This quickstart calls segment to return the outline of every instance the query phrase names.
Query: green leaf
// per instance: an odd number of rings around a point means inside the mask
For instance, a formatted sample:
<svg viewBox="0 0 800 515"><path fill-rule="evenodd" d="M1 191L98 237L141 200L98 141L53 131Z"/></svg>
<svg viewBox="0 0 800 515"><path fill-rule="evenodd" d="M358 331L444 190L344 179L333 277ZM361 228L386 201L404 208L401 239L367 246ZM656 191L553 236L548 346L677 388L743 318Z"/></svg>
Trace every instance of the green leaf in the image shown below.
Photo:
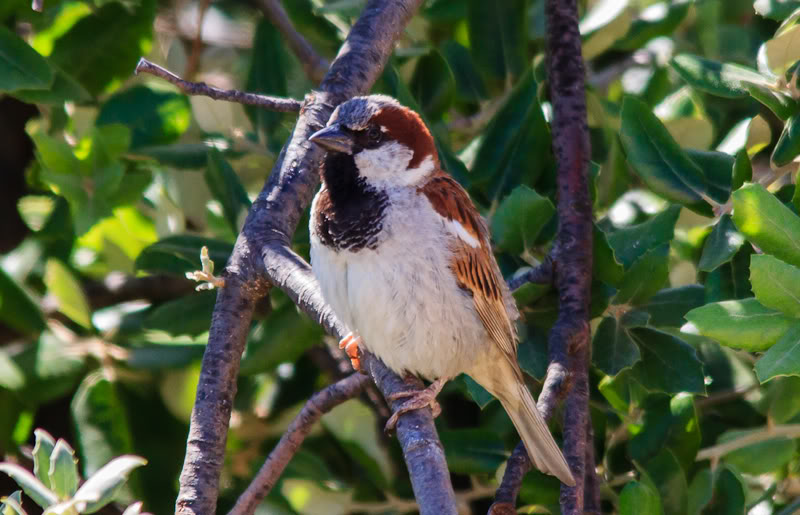
<svg viewBox="0 0 800 515"><path fill-rule="evenodd" d="M780 259L796 266L800 266L800 218L759 184L746 184L741 188L733 193L733 220L740 232L746 236L748 240L759 247L763 252L774 255Z"/></svg>
<svg viewBox="0 0 800 515"><path fill-rule="evenodd" d="M655 14L647 17L641 17L633 22L627 34L615 43L614 48L622 50L634 51L644 46L647 42L656 37L669 35L673 33L686 16L689 10L690 4L686 3L671 3L668 7L663 4L659 6ZM651 8L655 7L658 4L653 4ZM660 7L667 7L661 10Z"/></svg>
<svg viewBox="0 0 800 515"><path fill-rule="evenodd" d="M751 256L750 279L755 296L762 305L780 311L789 316L800 317L800 268L788 264L772 256L763 254L755 254Z"/></svg>
<svg viewBox="0 0 800 515"><path fill-rule="evenodd" d="M56 443L54 439L48 432L40 428L34 431L35 437L35 445L32 452L34 461L34 474L47 488L51 488L49 475L51 456Z"/></svg>
<svg viewBox="0 0 800 515"><path fill-rule="evenodd" d="M642 359L634 365L633 372L637 381L650 390L671 393L687 392L696 393L705 393L705 388L702 362L697 357L695 349L683 341L667 333L647 328L635 328L631 332L642 354Z"/></svg>
<svg viewBox="0 0 800 515"><path fill-rule="evenodd" d="M777 311L767 308L753 298L712 303L695 309L686 314L686 318L701 335L711 338L728 347L743 349L749 351L763 351L774 345L793 324L794 320Z"/></svg>
<svg viewBox="0 0 800 515"><path fill-rule="evenodd" d="M425 55L419 58L413 74L409 83L409 88L423 111L433 119L439 118L449 107L453 99L455 88L455 82L453 76L442 55L437 50L431 50Z"/></svg>
<svg viewBox="0 0 800 515"><path fill-rule="evenodd" d="M773 378L780 376L788 376L795 375L800 376L800 324L796 323L786 331L774 345L770 347L767 351L755 364L755 371L760 382L765 382Z"/></svg>
<svg viewBox="0 0 800 515"><path fill-rule="evenodd" d="M795 0L756 0L753 4L756 13L760 15L774 20L781 21L792 14L800 5L800 3Z"/></svg>
<svg viewBox="0 0 800 515"><path fill-rule="evenodd" d="M42 331L46 328L45 320L40 308L22 288L4 271L0 268L0 321L23 334L30 334Z"/></svg>
<svg viewBox="0 0 800 515"><path fill-rule="evenodd" d="M647 313L649 317L648 325L658 327L681 327L685 322L684 315L689 311L704 304L705 300L704 288L700 285L689 285L680 287L664 289L659 292L637 310Z"/></svg>
<svg viewBox="0 0 800 515"><path fill-rule="evenodd" d="M759 85L748 85L747 89L751 97L770 109L776 116L782 120L786 120L798 111L798 103L792 98L781 91L777 91L771 87Z"/></svg>
<svg viewBox="0 0 800 515"><path fill-rule="evenodd" d="M620 324L612 317L605 317L597 328L593 340L592 347L593 364L607 375L614 376L624 369L631 367L641 359L641 355L628 330Z"/></svg>
<svg viewBox="0 0 800 515"><path fill-rule="evenodd" d="M714 481L714 494L710 503L706 505L702 511L703 515L729 515L745 513L745 486L736 474L727 467L720 467L716 473L716 477Z"/></svg>
<svg viewBox="0 0 800 515"><path fill-rule="evenodd" d="M88 477L96 473L103 465L116 456L133 451L132 435L124 402L117 393L117 386L98 372L88 375L82 382L71 403L71 413L77 430L78 444L82 457L84 476Z"/></svg>
<svg viewBox="0 0 800 515"><path fill-rule="evenodd" d="M704 468L696 473L689 486L688 499L688 515L699 515L702 509L712 500L713 494L713 476L709 468Z"/></svg>
<svg viewBox="0 0 800 515"><path fill-rule="evenodd" d="M83 103L91 100L91 96L81 84L70 75L61 69L51 64L55 75L52 85L47 89L26 89L13 92L12 96L28 103L51 104L61 104L68 101Z"/></svg>
<svg viewBox="0 0 800 515"><path fill-rule="evenodd" d="M706 238L698 265L698 270L709 272L723 264L729 262L742 246L745 240L743 235L739 233L734 224L730 215L726 214L721 216L719 220L715 225L710 235Z"/></svg>
<svg viewBox="0 0 800 515"><path fill-rule="evenodd" d="M77 502L86 503L85 508L80 512L89 514L94 513L113 500L115 496L127 480L129 473L136 468L146 464L147 460L137 456L126 455L116 458L104 466L88 479L78 490L73 499Z"/></svg>
<svg viewBox="0 0 800 515"><path fill-rule="evenodd" d="M640 462L645 461L657 455L665 447L672 422L672 415L670 411L670 400L668 396L663 394L647 396L638 406L643 412L639 430L630 440L628 446L630 457L634 460Z"/></svg>
<svg viewBox="0 0 800 515"><path fill-rule="evenodd" d="M672 67L690 86L710 94L723 97L734 98L744 97L748 95L748 86L753 85L768 86L769 82L755 70L737 64L723 63L688 54L679 54L669 62Z"/></svg>
<svg viewBox="0 0 800 515"><path fill-rule="evenodd" d="M37 52L18 36L5 27L0 26L0 92L12 92L24 89L34 89L41 90L49 88L54 80L54 73L47 61Z"/></svg>
<svg viewBox="0 0 800 515"><path fill-rule="evenodd" d="M484 409L494 398L489 392L473 379L469 376L465 374L460 375L463 379L467 392L480 408L480 409Z"/></svg>
<svg viewBox="0 0 800 515"><path fill-rule="evenodd" d="M767 388L767 393L764 398L767 408L768 419L777 424L787 423L793 418L800 413L800 377L794 376L777 378L771 381Z"/></svg>
<svg viewBox="0 0 800 515"><path fill-rule="evenodd" d="M141 56L148 54L151 45L153 21L155 14L155 0L142 0L131 10L116 2L107 2L91 14L81 19L70 28L68 32L56 40L50 59L58 66L70 72L91 94L95 96L119 83L121 79L129 77Z"/></svg>
<svg viewBox="0 0 800 515"><path fill-rule="evenodd" d="M796 441L783 437L778 437L753 444L727 453L723 458L726 462L735 466L740 471L747 474L758 475L774 472L784 466L791 461L796 450ZM750 436L766 429L756 429L752 430L728 430L718 438L717 443L722 444Z"/></svg>
<svg viewBox="0 0 800 515"><path fill-rule="evenodd" d="M46 264L44 281L49 293L55 297L60 311L78 324L87 329L91 329L91 310L87 299L78 281L66 265L54 258L49 258Z"/></svg>
<svg viewBox="0 0 800 515"><path fill-rule="evenodd" d="M442 431L439 434L444 448L449 470L455 473L468 475L477 474L494 474L500 465L506 461L507 455L504 445L495 432L485 429L459 429Z"/></svg>
<svg viewBox="0 0 800 515"><path fill-rule="evenodd" d="M624 275L624 268L617 258L608 241L607 235L595 224L593 227L593 276L599 280L613 286L617 285Z"/></svg>
<svg viewBox="0 0 800 515"><path fill-rule="evenodd" d="M59 439L56 443L50 458L50 466L48 475L51 487L58 497L62 499L67 499L73 496L77 490L80 479L77 467L77 459L75 456L75 452L63 439Z"/></svg>
<svg viewBox="0 0 800 515"><path fill-rule="evenodd" d="M137 270L153 272L162 272L182 276L187 272L201 270L200 253L202 247L207 246L209 250L209 256L214 262L217 270L222 270L233 249L233 244L200 236L190 235L177 235L165 238L145 248L136 259L135 265Z"/></svg>
<svg viewBox="0 0 800 515"><path fill-rule="evenodd" d="M701 443L701 435L699 417L696 409L693 395L683 392L670 399L669 407L671 415L671 424L669 436L666 445L671 449L682 466L686 470L691 470Z"/></svg>
<svg viewBox="0 0 800 515"><path fill-rule="evenodd" d="M176 336L185 335L196 336L209 330L209 326L216 298L216 293L212 291L191 294L160 304L148 313L143 322L143 327L147 329L161 330Z"/></svg>
<svg viewBox="0 0 800 515"><path fill-rule="evenodd" d="M448 40L442 44L440 50L452 73L455 83L456 92L461 99L465 101L476 102L488 98L487 89L473 61L468 49L453 40Z"/></svg>
<svg viewBox="0 0 800 515"><path fill-rule="evenodd" d="M665 515L685 515L688 507L688 487L685 474L674 454L669 449L665 449L645 464L645 469L660 493Z"/></svg>
<svg viewBox="0 0 800 515"><path fill-rule="evenodd" d="M161 145L174 142L187 130L191 120L191 114L189 102L184 95L170 92L157 91L145 86L134 86L112 96L102 105L95 123L99 126L117 123L127 126L131 131L131 149L151 145Z"/></svg>
<svg viewBox="0 0 800 515"><path fill-rule="evenodd" d="M271 21L263 18L257 25L253 41L253 50L245 90L253 92L284 97L288 96L287 77L289 70L289 57L280 34ZM272 145L278 145L276 134L282 122L286 118L285 114L272 112L255 106L245 106L245 110L251 122L256 128L262 140L267 141Z"/></svg>
<svg viewBox="0 0 800 515"><path fill-rule="evenodd" d="M662 515L663 511L660 498L658 492L646 484L635 481L628 482L620 494L619 501L619 515Z"/></svg>
<svg viewBox="0 0 800 515"><path fill-rule="evenodd" d="M787 165L793 161L800 153L800 114L793 114L787 121L771 156L771 160L774 165L779 167Z"/></svg>
<svg viewBox="0 0 800 515"><path fill-rule="evenodd" d="M170 344L166 345L154 344L129 349L126 364L135 369L156 370L182 368L201 359L206 347L205 342L196 344ZM208 328L210 318L205 321Z"/></svg>
<svg viewBox="0 0 800 515"><path fill-rule="evenodd" d="M476 65L498 83L504 81L510 76L516 78L523 72L526 63L527 27L526 0L508 0L501 2L487 2L483 0L469 0L467 20L471 51Z"/></svg>
<svg viewBox="0 0 800 515"><path fill-rule="evenodd" d="M486 193L492 201L496 201L503 195L519 184L533 186L538 178L546 172L554 170L554 161L552 156L550 131L537 98L538 85L533 75L533 70L529 69L518 82L483 133L474 161L470 169L470 185L473 192Z"/></svg>
<svg viewBox="0 0 800 515"><path fill-rule="evenodd" d="M555 209L549 199L541 196L527 186L521 185L514 189L510 195L503 200L491 220L492 235L496 243L497 250L504 251L514 254L519 254L531 248L540 232L555 213Z"/></svg>
<svg viewBox="0 0 800 515"><path fill-rule="evenodd" d="M691 159L672 137L647 104L632 97L626 97L623 103L621 118L622 123L621 140L629 163L646 184L656 193L671 201L679 203L701 214L708 216L712 215L711 208L704 198L709 198L718 203L726 203L730 192L716 184L716 180Z"/></svg>
<svg viewBox="0 0 800 515"><path fill-rule="evenodd" d="M6 497L0 497L0 515L26 515L26 512L22 508L22 490L17 490Z"/></svg>
<svg viewBox="0 0 800 515"><path fill-rule="evenodd" d="M232 167L224 158L221 153L214 149L208 149L208 164L205 174L206 182L215 198L221 203L225 217L236 235L239 231L240 212L249 210L251 204L248 195Z"/></svg>
<svg viewBox="0 0 800 515"><path fill-rule="evenodd" d="M8 475L20 486L27 496L43 508L58 503L58 497L33 475L27 470L15 464L5 462L0 464L0 471Z"/></svg>
<svg viewBox="0 0 800 515"><path fill-rule="evenodd" d="M615 304L622 304L639 305L654 295L667 283L669 274L668 264L669 250L669 244L665 243L650 250L634 262L627 271L617 286L618 291L612 301Z"/></svg>
<svg viewBox="0 0 800 515"><path fill-rule="evenodd" d="M162 164L181 169L198 169L206 167L208 162L208 152L210 145L203 143L176 143L170 145L148 146L135 149L133 153L153 158ZM267 111L262 108L261 111Z"/></svg>
<svg viewBox="0 0 800 515"><path fill-rule="evenodd" d="M608 242L613 250L617 259L627 270L640 258L649 251L671 241L674 236L674 230L680 211L680 206L672 205L646 222L617 230L608 235Z"/></svg>

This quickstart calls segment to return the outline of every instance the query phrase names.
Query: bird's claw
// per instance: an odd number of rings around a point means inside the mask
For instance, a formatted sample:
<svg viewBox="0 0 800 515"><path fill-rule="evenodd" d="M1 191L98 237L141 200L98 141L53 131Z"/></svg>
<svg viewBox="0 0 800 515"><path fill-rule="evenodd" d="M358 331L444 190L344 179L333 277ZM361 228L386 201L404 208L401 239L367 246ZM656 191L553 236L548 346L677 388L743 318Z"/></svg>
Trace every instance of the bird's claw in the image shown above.
<svg viewBox="0 0 800 515"><path fill-rule="evenodd" d="M433 418L438 417L441 412L441 407L436 398L446 381L443 379L438 379L429 386L422 390L413 390L396 392L386 397L391 402L400 399L409 398L397 408L387 422L384 429L387 434L391 433L396 427L400 416L405 413L423 408L430 407L433 413Z"/></svg>
<svg viewBox="0 0 800 515"><path fill-rule="evenodd" d="M345 350L345 352L350 359L354 370L358 372L362 372L359 354L359 345L361 342L360 336L356 336L351 332L339 341L339 348Z"/></svg>

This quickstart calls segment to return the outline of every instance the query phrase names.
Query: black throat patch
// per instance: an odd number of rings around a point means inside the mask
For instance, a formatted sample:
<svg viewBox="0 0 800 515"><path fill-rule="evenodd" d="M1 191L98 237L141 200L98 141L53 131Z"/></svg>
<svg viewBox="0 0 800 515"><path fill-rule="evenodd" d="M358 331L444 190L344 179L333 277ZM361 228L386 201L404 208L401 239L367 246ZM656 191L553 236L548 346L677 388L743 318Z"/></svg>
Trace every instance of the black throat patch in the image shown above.
<svg viewBox="0 0 800 515"><path fill-rule="evenodd" d="M377 190L367 184L364 178L359 176L353 156L342 153L329 153L323 166L322 177L326 188L320 192L316 205L315 228L316 233L324 245L337 249L356 252L364 248L373 249L377 246L379 232L382 228L388 201L388 197L385 192Z"/></svg>

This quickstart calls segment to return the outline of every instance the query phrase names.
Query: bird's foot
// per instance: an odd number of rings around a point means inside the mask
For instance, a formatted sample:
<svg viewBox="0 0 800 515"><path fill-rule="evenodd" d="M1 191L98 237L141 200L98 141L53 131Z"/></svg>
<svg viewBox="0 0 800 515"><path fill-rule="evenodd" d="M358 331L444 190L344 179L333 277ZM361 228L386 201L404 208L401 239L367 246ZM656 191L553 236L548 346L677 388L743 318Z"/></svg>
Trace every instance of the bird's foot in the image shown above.
<svg viewBox="0 0 800 515"><path fill-rule="evenodd" d="M353 367L355 371L360 372L362 371L359 357L359 345L361 342L360 336L357 336L350 332L339 342L339 348L345 350L345 352L350 359Z"/></svg>
<svg viewBox="0 0 800 515"><path fill-rule="evenodd" d="M403 398L409 398L397 408L386 424L385 429L385 433L390 433L395 429L400 415L410 411L431 407L435 419L441 412L441 407L435 399L447 381L443 378L439 378L426 388L422 390L401 391L390 395L386 398L391 402Z"/></svg>

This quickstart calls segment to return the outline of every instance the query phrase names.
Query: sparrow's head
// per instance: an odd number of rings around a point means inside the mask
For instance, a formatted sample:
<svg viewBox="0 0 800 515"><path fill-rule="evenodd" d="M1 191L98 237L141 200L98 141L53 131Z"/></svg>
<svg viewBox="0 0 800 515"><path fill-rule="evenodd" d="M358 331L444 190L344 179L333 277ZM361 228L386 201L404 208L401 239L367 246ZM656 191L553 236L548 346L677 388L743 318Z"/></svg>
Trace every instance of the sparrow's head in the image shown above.
<svg viewBox="0 0 800 515"><path fill-rule="evenodd" d="M381 94L354 98L337 107L325 128L312 135L309 140L324 147L329 151L352 156L359 174L373 185L383 187L416 185L437 167L437 157L433 137L417 113L400 104L393 98Z"/></svg>

